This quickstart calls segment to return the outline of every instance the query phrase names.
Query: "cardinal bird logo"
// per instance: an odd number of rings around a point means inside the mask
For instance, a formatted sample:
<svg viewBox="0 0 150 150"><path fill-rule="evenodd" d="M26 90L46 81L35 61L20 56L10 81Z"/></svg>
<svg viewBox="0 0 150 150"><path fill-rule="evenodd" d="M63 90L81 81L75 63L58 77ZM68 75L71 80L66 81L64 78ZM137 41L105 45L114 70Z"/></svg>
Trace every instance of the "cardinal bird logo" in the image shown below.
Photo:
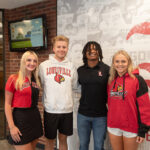
<svg viewBox="0 0 150 150"><path fill-rule="evenodd" d="M117 84L113 89L114 92L123 92L123 88L121 84L120 86L117 82L116 84Z"/></svg>
<svg viewBox="0 0 150 150"><path fill-rule="evenodd" d="M54 80L60 84L60 83L65 81L65 78L61 75L56 72L56 74L54 78Z"/></svg>
<svg viewBox="0 0 150 150"><path fill-rule="evenodd" d="M140 65L139 63L139 68L142 69L143 69L149 72L150 74L150 63L141 63ZM145 81L147 84L150 89L150 80L146 79L145 80Z"/></svg>
<svg viewBox="0 0 150 150"><path fill-rule="evenodd" d="M127 41L131 36L135 34L139 34L150 35L150 22L144 22L139 24L138 24L131 28L131 29L127 35L126 38ZM150 63L141 63L140 65L139 63L139 68L142 69L146 70L146 72L147 70L149 74L150 72ZM146 82L149 88L150 88L150 80L149 79L145 79Z"/></svg>
<svg viewBox="0 0 150 150"><path fill-rule="evenodd" d="M118 99L122 99L123 94L125 97L127 93L128 92L123 90L123 85L121 85L121 84L116 82L115 87L112 87L111 91L110 92L110 96L116 99L117 98Z"/></svg>
<svg viewBox="0 0 150 150"><path fill-rule="evenodd" d="M150 35L150 22L144 22L140 24L135 25L133 28L132 27L128 34L126 38L127 41L133 34L139 34Z"/></svg>
<svg viewBox="0 0 150 150"><path fill-rule="evenodd" d="M117 89L117 91L122 91L123 90L122 86L118 86Z"/></svg>

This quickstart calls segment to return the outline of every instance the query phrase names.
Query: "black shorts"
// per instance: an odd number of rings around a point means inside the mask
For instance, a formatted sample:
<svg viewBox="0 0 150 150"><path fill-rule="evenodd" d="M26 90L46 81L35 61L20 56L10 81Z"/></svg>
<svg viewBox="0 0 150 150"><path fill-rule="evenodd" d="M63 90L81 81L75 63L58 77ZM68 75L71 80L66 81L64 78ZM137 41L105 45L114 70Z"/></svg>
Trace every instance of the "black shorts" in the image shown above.
<svg viewBox="0 0 150 150"><path fill-rule="evenodd" d="M57 130L59 130L59 133L63 134L67 136L69 136L73 134L73 114L72 112L70 113L57 114L49 113L44 111L44 125L45 133L45 137L49 139L55 139L57 135Z"/></svg>
<svg viewBox="0 0 150 150"><path fill-rule="evenodd" d="M8 141L10 144L17 145L23 145L31 142L36 139L37 139L43 135L43 131L41 117L38 108L14 108L13 113L13 119L15 124L19 129L22 134L22 136L20 136L21 140L20 142L14 142L11 136L12 135L8 135Z"/></svg>

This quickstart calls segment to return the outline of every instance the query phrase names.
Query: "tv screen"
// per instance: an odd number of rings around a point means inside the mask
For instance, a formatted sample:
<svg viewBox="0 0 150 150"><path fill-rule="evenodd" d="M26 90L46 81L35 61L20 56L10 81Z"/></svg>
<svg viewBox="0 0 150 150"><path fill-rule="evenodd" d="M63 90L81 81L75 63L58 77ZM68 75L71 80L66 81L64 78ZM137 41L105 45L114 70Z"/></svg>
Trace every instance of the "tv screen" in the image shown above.
<svg viewBox="0 0 150 150"><path fill-rule="evenodd" d="M47 47L47 43L46 20L46 16L44 15L40 16L38 16L33 18L21 20L9 22L8 24L9 28L9 37L10 47L10 51L18 51L35 50L39 50L46 49Z"/></svg>

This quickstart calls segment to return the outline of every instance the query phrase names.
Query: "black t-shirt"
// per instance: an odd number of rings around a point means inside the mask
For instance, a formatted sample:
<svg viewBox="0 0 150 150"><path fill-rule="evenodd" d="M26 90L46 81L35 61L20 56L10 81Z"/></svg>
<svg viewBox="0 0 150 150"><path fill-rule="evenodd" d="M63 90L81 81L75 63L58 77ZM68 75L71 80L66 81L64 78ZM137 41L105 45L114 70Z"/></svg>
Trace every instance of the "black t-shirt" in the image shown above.
<svg viewBox="0 0 150 150"><path fill-rule="evenodd" d="M102 117L107 115L107 109L106 105L107 101L107 85L109 74L109 66L103 63L104 62L99 62L95 67L91 68L86 65L82 66L78 68L78 80L81 85L81 95L79 108L78 112L82 114L91 117Z"/></svg>

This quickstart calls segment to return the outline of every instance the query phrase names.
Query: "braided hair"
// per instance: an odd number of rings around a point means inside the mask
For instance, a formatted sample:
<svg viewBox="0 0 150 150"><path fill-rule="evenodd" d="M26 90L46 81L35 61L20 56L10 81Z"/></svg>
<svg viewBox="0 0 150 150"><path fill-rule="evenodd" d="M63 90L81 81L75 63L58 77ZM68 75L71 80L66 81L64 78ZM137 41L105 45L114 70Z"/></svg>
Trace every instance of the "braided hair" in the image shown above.
<svg viewBox="0 0 150 150"><path fill-rule="evenodd" d="M98 51L100 61L102 61L103 58L102 51L100 44L96 43L98 42L92 41L88 41L90 42L87 42L83 49L82 53L83 55L83 62L86 66L87 62L87 60L86 53L87 51L91 51L92 48Z"/></svg>

